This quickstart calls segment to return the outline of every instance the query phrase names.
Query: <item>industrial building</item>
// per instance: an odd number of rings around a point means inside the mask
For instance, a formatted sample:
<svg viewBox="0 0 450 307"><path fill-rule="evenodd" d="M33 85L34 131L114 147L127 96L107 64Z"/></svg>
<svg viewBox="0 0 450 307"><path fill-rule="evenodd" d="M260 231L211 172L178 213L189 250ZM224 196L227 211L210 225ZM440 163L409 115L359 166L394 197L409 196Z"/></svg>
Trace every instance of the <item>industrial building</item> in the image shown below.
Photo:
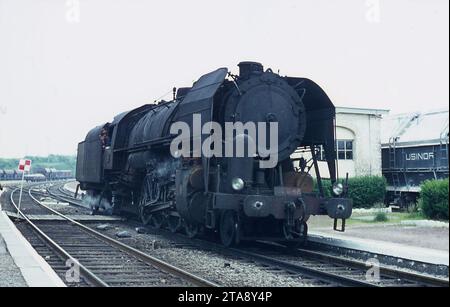
<svg viewBox="0 0 450 307"><path fill-rule="evenodd" d="M380 109L341 107L336 107L336 141L338 172L339 178L344 178L348 172L349 177L369 175L377 175L381 176L382 172L381 167L381 124L382 118L388 114L390 110ZM325 178L329 177L323 151L320 151L319 157L322 161L318 163L321 176ZM302 155L299 151L293 155L298 156ZM310 173L314 174L313 168Z"/></svg>

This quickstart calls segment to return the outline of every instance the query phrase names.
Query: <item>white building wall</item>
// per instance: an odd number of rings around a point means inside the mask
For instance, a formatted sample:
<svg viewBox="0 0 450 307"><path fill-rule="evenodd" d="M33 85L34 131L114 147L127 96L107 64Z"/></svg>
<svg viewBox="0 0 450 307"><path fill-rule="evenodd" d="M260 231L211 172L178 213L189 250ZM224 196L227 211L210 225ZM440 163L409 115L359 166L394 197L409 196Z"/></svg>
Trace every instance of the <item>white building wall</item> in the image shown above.
<svg viewBox="0 0 450 307"><path fill-rule="evenodd" d="M338 172L339 178L345 178L347 171L350 177L369 175L381 176L381 118L383 114L387 114L388 110L357 109L349 108L336 108L336 140L353 140L353 160L344 160L338 159ZM322 177L329 178L329 174L326 162L319 162L319 168ZM312 169L311 173L314 173Z"/></svg>
<svg viewBox="0 0 450 307"><path fill-rule="evenodd" d="M347 171L350 176L374 175L381 176L381 137L380 133L381 117L377 115L369 114L359 114L337 113L336 117L337 131L337 140L346 139L349 131L353 132L354 137L353 146L353 160L338 160L338 164L340 177L344 177Z"/></svg>

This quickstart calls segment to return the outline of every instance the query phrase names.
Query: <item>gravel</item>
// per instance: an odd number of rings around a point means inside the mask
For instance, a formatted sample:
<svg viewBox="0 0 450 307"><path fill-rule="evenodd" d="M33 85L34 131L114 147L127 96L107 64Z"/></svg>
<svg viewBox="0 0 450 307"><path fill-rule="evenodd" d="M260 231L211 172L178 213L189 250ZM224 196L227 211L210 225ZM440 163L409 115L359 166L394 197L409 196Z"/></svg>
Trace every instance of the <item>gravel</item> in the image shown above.
<svg viewBox="0 0 450 307"><path fill-rule="evenodd" d="M130 238L132 236L130 232L129 234L129 232L125 230L126 231L120 231L116 233L116 236L119 238Z"/></svg>
<svg viewBox="0 0 450 307"><path fill-rule="evenodd" d="M47 206L63 214L68 215L85 214L89 214L90 210L80 207L72 206L64 202L60 202L49 197L45 197L35 194L34 196L40 201ZM34 215L49 214L47 210L37 205L29 196L27 191L24 191L22 196L21 211L26 214ZM0 202L2 203L3 209L12 212L16 212L16 208L11 205L8 196L7 198L8 193L3 193L0 197ZM15 194L15 199L17 202L19 193Z"/></svg>
<svg viewBox="0 0 450 307"><path fill-rule="evenodd" d="M45 205L65 215L71 215L84 214L88 215L90 214L90 210L81 207L75 206L65 202L61 202L49 197L37 197L37 199L43 203ZM40 208L46 215L49 212L45 210ZM38 205L37 204L33 204L33 205L38 207L39 209Z"/></svg>
<svg viewBox="0 0 450 307"><path fill-rule="evenodd" d="M26 287L27 285L22 276L19 269L18 269L10 255L8 253L4 241L0 236L0 287Z"/></svg>
<svg viewBox="0 0 450 307"><path fill-rule="evenodd" d="M220 252L206 248L200 248L198 244L178 235L173 235L167 232L160 232L147 228L147 234L139 234L135 225L126 222L111 224L111 228L102 232L113 238L118 231L128 231L133 237L119 240L140 250L175 265L185 269L190 272L224 286L235 287L262 287L291 286L295 287L302 286L313 286L308 280L303 280L297 275L290 275L283 271L272 271L256 263L237 258L224 252ZM448 277L448 266L426 264L418 262L402 260L398 258L351 250L327 247L327 253L340 257L345 257L351 259L358 259L364 261L371 258L377 258L384 265L413 272L420 272L441 277ZM308 246L314 249L313 245Z"/></svg>
<svg viewBox="0 0 450 307"><path fill-rule="evenodd" d="M351 260L359 260L365 262L371 259L377 259L381 265L395 269L399 269L415 273L422 273L441 278L449 278L449 269L448 265L442 265L426 263L385 255L382 255L365 251L344 248L312 242L308 242L308 249L320 251L338 257L342 257Z"/></svg>
<svg viewBox="0 0 450 307"><path fill-rule="evenodd" d="M102 231L106 230L111 228L111 225L107 224L101 224L97 226L96 225L96 229Z"/></svg>
<svg viewBox="0 0 450 307"><path fill-rule="evenodd" d="M149 229L147 234L140 234L136 232L136 226L120 223L112 225L111 229L102 232L111 237L115 237L116 233L122 231L128 231L132 236L131 238L122 238L118 240L156 257L204 278L224 286L233 287L284 287L313 286L310 282L301 278L297 275L290 275L283 271L273 271L257 263L237 258L232 255L228 255L204 248L200 248L186 239L171 235L166 233L160 234L156 231Z"/></svg>

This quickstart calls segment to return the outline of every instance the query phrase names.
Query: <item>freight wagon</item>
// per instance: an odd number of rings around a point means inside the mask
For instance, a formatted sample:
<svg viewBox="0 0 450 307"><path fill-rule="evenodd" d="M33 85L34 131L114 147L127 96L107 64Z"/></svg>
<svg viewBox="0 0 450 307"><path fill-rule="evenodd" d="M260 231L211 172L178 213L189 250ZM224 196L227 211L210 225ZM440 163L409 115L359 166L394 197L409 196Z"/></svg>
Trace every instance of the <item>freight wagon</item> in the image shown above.
<svg viewBox="0 0 450 307"><path fill-rule="evenodd" d="M449 136L449 129L448 110L441 111L400 115L384 119L384 125L382 151L382 172L388 182L386 202L392 204L402 207L406 207L416 202L420 192L420 186L425 180L440 179L448 178L449 170L448 166Z"/></svg>

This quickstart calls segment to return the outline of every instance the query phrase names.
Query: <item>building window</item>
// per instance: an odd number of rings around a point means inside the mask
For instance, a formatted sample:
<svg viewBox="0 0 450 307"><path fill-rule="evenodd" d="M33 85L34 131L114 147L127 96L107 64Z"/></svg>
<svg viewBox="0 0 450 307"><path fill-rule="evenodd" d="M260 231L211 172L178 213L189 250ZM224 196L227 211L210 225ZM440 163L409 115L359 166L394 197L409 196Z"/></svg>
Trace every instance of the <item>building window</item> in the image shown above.
<svg viewBox="0 0 450 307"><path fill-rule="evenodd" d="M337 140L337 154L338 160L353 160L353 141L351 140Z"/></svg>
<svg viewBox="0 0 450 307"><path fill-rule="evenodd" d="M338 160L353 160L353 140L337 140L337 156ZM322 145L321 146L320 144L319 149L317 156L318 161L326 161L325 151Z"/></svg>

